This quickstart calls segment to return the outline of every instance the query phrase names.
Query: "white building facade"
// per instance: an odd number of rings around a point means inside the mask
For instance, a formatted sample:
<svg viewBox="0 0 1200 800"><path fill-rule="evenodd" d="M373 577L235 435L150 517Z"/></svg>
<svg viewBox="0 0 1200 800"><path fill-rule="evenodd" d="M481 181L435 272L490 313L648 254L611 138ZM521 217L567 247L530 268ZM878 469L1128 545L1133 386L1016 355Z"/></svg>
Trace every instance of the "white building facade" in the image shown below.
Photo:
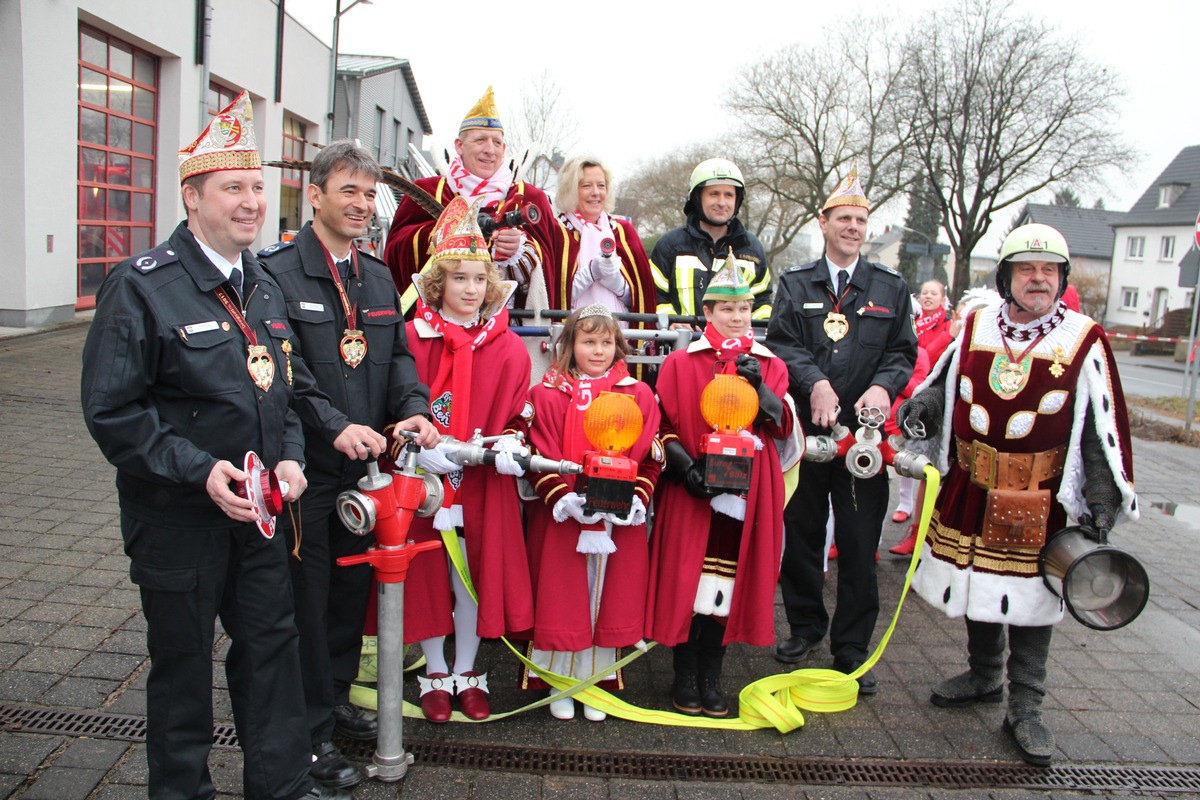
<svg viewBox="0 0 1200 800"><path fill-rule="evenodd" d="M1105 326L1126 325L1150 329L1158 327L1169 310L1191 307L1193 289L1179 287L1179 263L1193 246L1196 219L1200 209L1200 145L1184 148L1114 228L1115 233Z"/></svg>
<svg viewBox="0 0 1200 800"><path fill-rule="evenodd" d="M0 265L0 327L34 327L69 320L77 309L90 308L104 274L120 261L164 239L185 215L179 191L177 150L200 133L210 115L243 89L251 94L256 135L264 160L313 156L312 142L322 142L329 95L330 48L281 11L276 0L197 0L190 2L147 0L0 0L0 97L7 124L0 126L0 165L9 189L0 194L0 237L9 252ZM304 176L296 171L264 168L268 214L258 245L277 241L281 229L296 227L310 211L302 200ZM207 64L201 63L206 28L209 32ZM211 25L200 24L206 12Z"/></svg>

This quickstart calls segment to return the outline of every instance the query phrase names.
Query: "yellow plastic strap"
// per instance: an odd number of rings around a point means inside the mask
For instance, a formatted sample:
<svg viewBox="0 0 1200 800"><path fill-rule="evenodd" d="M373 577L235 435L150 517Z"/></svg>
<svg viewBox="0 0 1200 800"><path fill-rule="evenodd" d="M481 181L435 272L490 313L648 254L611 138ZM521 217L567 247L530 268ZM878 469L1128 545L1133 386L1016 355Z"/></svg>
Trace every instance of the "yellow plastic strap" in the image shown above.
<svg viewBox="0 0 1200 800"><path fill-rule="evenodd" d="M406 315L413 308L418 297L418 293L415 284L410 284L401 297L401 312Z"/></svg>
<svg viewBox="0 0 1200 800"><path fill-rule="evenodd" d="M883 654L895 629L923 548L940 484L940 475L933 466L926 466L925 473L926 486L916 541L899 600L890 624L874 653L856 670L848 675L834 670L810 668L764 677L745 686L739 694L739 717L735 719L716 719L690 716L668 711L642 708L629 704L594 685L641 656L643 651L636 649L609 668L581 681L544 670L531 662L506 639L501 640L533 673L563 693L547 697L512 711L493 715L483 722L502 719L547 705L554 700L577 695L582 702L611 716L638 722L670 726L733 730L775 729L784 734L804 726L803 711L826 713L848 710L856 705L858 690L857 678L873 668ZM475 596L454 532L442 532L449 554L469 590ZM365 708L376 708L376 690L356 685L351 687L351 702ZM419 707L404 702L404 716L424 718ZM476 722L454 711L450 719L463 722ZM455 541L452 549L448 537Z"/></svg>

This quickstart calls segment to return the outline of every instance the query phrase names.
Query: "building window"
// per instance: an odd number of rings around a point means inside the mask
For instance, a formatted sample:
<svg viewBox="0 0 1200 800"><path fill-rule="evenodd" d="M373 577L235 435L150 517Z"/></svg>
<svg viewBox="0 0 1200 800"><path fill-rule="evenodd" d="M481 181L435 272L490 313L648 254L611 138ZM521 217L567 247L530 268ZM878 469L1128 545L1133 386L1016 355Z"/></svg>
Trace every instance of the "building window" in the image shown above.
<svg viewBox="0 0 1200 800"><path fill-rule="evenodd" d="M401 121L393 119L393 140L394 146L393 161L393 165L397 166L407 158L407 152L401 134Z"/></svg>
<svg viewBox="0 0 1200 800"><path fill-rule="evenodd" d="M1139 259L1144 258L1145 240L1145 236L1132 236L1128 238L1127 249L1127 258L1134 259Z"/></svg>
<svg viewBox="0 0 1200 800"><path fill-rule="evenodd" d="M280 226L281 236L289 232L298 231L302 224L303 204L305 192L306 171L299 169L283 169L281 173L280 206ZM300 120L285 112L283 122L282 161L305 161L305 142L307 131L306 125Z"/></svg>
<svg viewBox="0 0 1200 800"><path fill-rule="evenodd" d="M230 88L215 81L210 80L208 95L208 111L210 115L214 116L229 105L241 91Z"/></svg>
<svg viewBox="0 0 1200 800"><path fill-rule="evenodd" d="M384 163L384 134L385 112L383 108L377 106L374 135L375 139L375 154L377 162Z"/></svg>
<svg viewBox="0 0 1200 800"><path fill-rule="evenodd" d="M78 211L77 308L90 308L95 306L95 295L105 275L118 261L151 248L154 228L157 90L157 57L82 24L78 31L78 162L77 167Z"/></svg>
<svg viewBox="0 0 1200 800"><path fill-rule="evenodd" d="M1175 237L1172 236L1168 237L1164 236L1161 240L1160 245L1160 253L1159 258L1162 260L1169 260L1174 258L1175 248Z"/></svg>
<svg viewBox="0 0 1200 800"><path fill-rule="evenodd" d="M1122 287L1121 292L1121 308L1124 310L1136 310L1138 303L1138 293L1139 291L1137 287Z"/></svg>

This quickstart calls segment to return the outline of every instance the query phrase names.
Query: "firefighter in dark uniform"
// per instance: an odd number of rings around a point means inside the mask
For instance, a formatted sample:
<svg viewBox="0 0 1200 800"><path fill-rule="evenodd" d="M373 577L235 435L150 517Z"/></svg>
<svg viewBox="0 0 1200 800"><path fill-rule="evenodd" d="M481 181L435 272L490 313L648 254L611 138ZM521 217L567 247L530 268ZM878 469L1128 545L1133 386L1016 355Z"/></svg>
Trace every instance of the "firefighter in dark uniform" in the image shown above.
<svg viewBox="0 0 1200 800"><path fill-rule="evenodd" d="M688 198L684 206L685 224L667 232L659 239L650 256L652 273L658 293L657 313L694 316L702 316L702 300L710 280L721 267L728 252L732 250L754 296L752 319L767 320L771 314L771 276L765 252L758 238L745 228L737 216L745 197L744 179L739 168L733 162L720 158L711 158L697 165L691 175ZM702 319L695 330L703 329Z"/></svg>
<svg viewBox="0 0 1200 800"><path fill-rule="evenodd" d="M909 290L899 272L858 258L867 227L868 204L853 170L828 199L819 220L827 246L821 260L789 270L780 280L766 343L789 367L790 391L802 417L827 432L836 421L856 431L858 409L869 406L887 411L912 374L917 352ZM825 464L803 463L798 488L785 510L785 543L780 582L791 635L776 648L776 659L792 665L805 659L829 630L835 669L850 674L866 660L879 608L875 555L889 501L886 471L866 480L852 478L843 461ZM825 537L831 499L838 559L838 588L832 625L823 601ZM877 692L876 678L870 670L858 678L861 694Z"/></svg>
<svg viewBox="0 0 1200 800"><path fill-rule="evenodd" d="M290 348L294 338L280 289L246 249L257 235L267 212L248 96L242 92L181 155L182 194L189 215L166 242L117 266L102 284L83 356L81 399L87 426L107 459L116 467L122 531L132 581L140 587L151 666L147 683L147 755L150 798L216 798L207 762L212 743L212 655L216 617L232 641L224 666L244 760L244 795L254 799L349 798L349 793L316 786L311 778L298 649L284 539L261 534L254 503L232 492L229 484L249 478L240 467L250 449L289 486L284 499L294 500L304 491L302 428L291 406L295 394L313 389L311 375Z"/></svg>
<svg viewBox="0 0 1200 800"><path fill-rule="evenodd" d="M428 417L429 391L419 381L406 341L404 322L391 274L383 262L353 247L374 214L376 185L383 176L376 161L366 150L346 140L328 144L313 160L307 194L315 216L289 243L275 245L259 253L265 266L285 290L288 317L297 338L292 340L325 395L349 419L380 432L389 420L419 434L418 443L431 448L441 439ZM295 405L305 433L308 487L294 511L281 520L290 547L298 547L298 556L291 561L315 778L326 785L346 787L359 783L361 775L331 741L334 730L353 739L375 739L377 720L351 705L348 692L358 670L372 571L371 566L338 567L336 558L364 552L374 539L347 531L336 513L336 498L365 475L365 463L342 454L334 443L342 426L327 427L324 397L301 397Z"/></svg>

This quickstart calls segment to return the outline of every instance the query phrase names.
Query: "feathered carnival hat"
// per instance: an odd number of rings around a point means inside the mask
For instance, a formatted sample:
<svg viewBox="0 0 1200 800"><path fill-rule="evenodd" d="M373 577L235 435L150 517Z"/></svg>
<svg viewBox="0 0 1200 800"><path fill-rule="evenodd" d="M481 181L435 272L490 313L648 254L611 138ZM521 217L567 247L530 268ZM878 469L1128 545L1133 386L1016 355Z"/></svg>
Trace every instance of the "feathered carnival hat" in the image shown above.
<svg viewBox="0 0 1200 800"><path fill-rule="evenodd" d="M738 266L731 247L728 256L708 285L702 299L704 301L726 301L746 299L752 299L753 295L751 288L742 271Z"/></svg>
<svg viewBox="0 0 1200 800"><path fill-rule="evenodd" d="M248 93L243 91L211 120L199 137L186 147L179 151L179 170L181 182L195 175L224 170L261 169L261 162L253 126L253 113Z"/></svg>
<svg viewBox="0 0 1200 800"><path fill-rule="evenodd" d="M862 189L858 174L857 162L851 169L849 173L837 186L826 201L822 208L822 213L835 206L858 206L869 210L869 203Z"/></svg>
<svg viewBox="0 0 1200 800"><path fill-rule="evenodd" d="M467 114L460 125L459 136L469 129L486 129L503 131L503 126L500 120L494 100L493 90L490 85L484 94L476 103Z"/></svg>

